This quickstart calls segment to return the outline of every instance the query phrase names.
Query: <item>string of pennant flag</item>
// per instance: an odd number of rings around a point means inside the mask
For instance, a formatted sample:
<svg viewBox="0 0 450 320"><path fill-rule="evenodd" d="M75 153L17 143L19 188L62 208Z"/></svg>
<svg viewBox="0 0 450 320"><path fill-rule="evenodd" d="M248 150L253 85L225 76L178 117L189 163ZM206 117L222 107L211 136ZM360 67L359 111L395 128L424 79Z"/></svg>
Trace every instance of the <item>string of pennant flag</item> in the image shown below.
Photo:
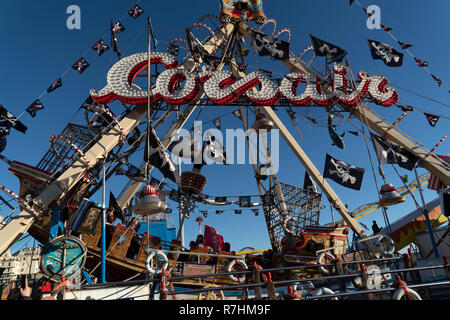
<svg viewBox="0 0 450 320"><path fill-rule="evenodd" d="M24 112L17 117L12 114L2 106L0 106L0 126L6 127L6 134L9 134L9 128L13 128L25 134L28 128L21 122L19 120L24 113L28 113L32 118L36 117L38 111L45 109L44 105L41 100L43 96L54 91L63 86L62 78L72 69L81 74L91 65L85 58L89 51L95 51L99 57L102 55L112 47L119 60L121 59L121 55L118 44L116 34L124 31L125 28L121 21L126 15L125 13L117 22L111 24L109 32L111 32L111 47L102 39L107 33L107 32L93 45L74 63L68 68L35 100L28 106ZM144 13L144 10L138 4L143 0L138 0L136 4L128 11L128 15L133 19L136 19ZM83 107L90 103L93 103L92 99L88 98L81 107Z"/></svg>
<svg viewBox="0 0 450 320"><path fill-rule="evenodd" d="M371 51L375 59L382 59L385 63L387 65L391 67L398 67L402 65L403 61L403 55L394 49L389 45L384 43L372 40L368 40ZM419 68L421 68L427 72L438 85L440 87L444 87L449 94L450 90L441 79L431 72L428 67L430 65L427 61L417 57L409 50L413 45L402 41L391 32L394 29L384 24L381 24L382 29L397 43L401 46L402 50L404 50L410 57L414 59ZM370 18L373 15L357 0L349 0L349 4L351 7L353 3L356 3L363 11L366 16Z"/></svg>

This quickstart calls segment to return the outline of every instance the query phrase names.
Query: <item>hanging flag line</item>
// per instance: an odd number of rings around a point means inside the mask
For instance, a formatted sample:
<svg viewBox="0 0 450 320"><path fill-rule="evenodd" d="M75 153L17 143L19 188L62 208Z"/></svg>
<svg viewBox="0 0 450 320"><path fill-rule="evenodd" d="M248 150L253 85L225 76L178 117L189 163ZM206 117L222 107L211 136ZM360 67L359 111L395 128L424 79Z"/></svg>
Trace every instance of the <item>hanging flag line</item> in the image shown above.
<svg viewBox="0 0 450 320"><path fill-rule="evenodd" d="M84 57L86 56L93 50L97 51L98 56L100 56L105 52L110 49L108 45L104 42L103 38L110 32L114 34L125 30L125 28L121 25L120 21L128 14L131 18L135 19L141 15L144 11L139 7L139 3L143 0L137 0L136 4L116 22L113 29L106 31L96 43L92 46L87 49L82 55L73 65L69 67L52 83L50 87L43 91L33 103L23 112L16 118L19 119L27 111L34 119L37 111L44 109L42 102L40 101L46 94L54 91L63 85L62 80L67 73L72 69L77 70L80 74L84 72L90 65ZM120 28L116 28L117 25Z"/></svg>
<svg viewBox="0 0 450 320"><path fill-rule="evenodd" d="M407 52L409 56L411 56L420 68L422 68L428 72L433 79L438 85L439 87L443 86L450 94L450 89L435 75L428 69L428 62L417 57L408 49L414 45L412 45L401 41L395 36L394 36L391 31L393 29L385 25L381 25L384 31L395 41L401 46L403 50ZM366 16L370 17L371 15L363 5L357 0L349 0L350 7L354 2L365 12Z"/></svg>
<svg viewBox="0 0 450 320"><path fill-rule="evenodd" d="M259 216L259 209L236 209L232 210L228 209L229 210L199 210L200 215L201 214L206 218L209 212L210 213L214 213L218 215L223 214L221 213L233 212L236 214L243 214L243 212L249 212L251 211L255 216Z"/></svg>

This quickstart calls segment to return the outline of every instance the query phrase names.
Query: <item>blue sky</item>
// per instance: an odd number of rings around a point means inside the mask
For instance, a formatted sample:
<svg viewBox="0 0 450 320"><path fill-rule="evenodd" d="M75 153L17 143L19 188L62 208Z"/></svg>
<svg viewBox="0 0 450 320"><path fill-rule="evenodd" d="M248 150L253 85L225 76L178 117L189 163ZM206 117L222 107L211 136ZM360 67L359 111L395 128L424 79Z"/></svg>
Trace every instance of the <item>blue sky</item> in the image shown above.
<svg viewBox="0 0 450 320"><path fill-rule="evenodd" d="M33 119L25 113L20 120L29 128L26 135L12 130L4 155L10 159L36 165L49 147L48 138L61 131L74 114L73 122L84 124L84 115L76 112L92 88L101 89L106 85L106 73L116 60L111 50L99 58L90 48L101 36L109 44L109 23L120 18L127 30L117 36L123 56L146 51L146 17L150 15L161 52L165 50L170 39L185 36L184 28L206 13L219 14L218 1L193 0L152 1L139 1L146 14L133 21L126 13L135 4L136 0L86 1L64 1L48 0L35 2L23 1L4 1L0 15L0 37L3 45L0 63L0 103L17 117L57 78L82 56L92 65L82 74L70 69L63 78L63 87L41 98L45 108ZM291 51L297 54L310 45L309 34L346 48L354 72L361 70L386 76L399 91L400 102L449 117L449 107L399 89L406 89L450 105L449 94L443 87L439 88L426 71L419 69L407 54L402 68L389 68L379 61L373 62L366 43L367 38L385 42L400 50L398 45L382 30L369 30L366 26L366 19L360 8L355 5L349 8L347 0L302 1L286 0L281 1L265 0L264 5L265 16L278 20L277 30L288 27L292 30ZM401 40L414 45L410 50L417 56L429 62L429 69L449 87L450 79L446 71L450 69L448 36L450 29L447 14L450 8L449 1L390 1L360 0L365 7L374 4L381 6L382 23L393 28L393 33ZM298 141L319 170L323 171L325 154L366 169L361 192L348 189L329 181L335 191L350 210L378 199L364 138L345 134L346 149L342 150L332 146L326 127L314 127L303 117L307 115L326 121L326 112L318 108L295 109L300 116L299 125L303 136ZM231 245L234 251L249 246L259 249L268 248L270 244L262 210L257 218L248 209L241 215L235 215L233 211L238 206L231 206L220 216L212 212L217 208L200 206L186 223L185 241L195 238L199 226L194 221L200 210L211 210L204 222L217 229ZM252 169L249 165L224 166L212 165L202 170L209 180L204 192L213 196L258 195ZM429 126L422 112L411 112L398 127L430 149L448 132L448 120L442 117L434 129ZM285 143L281 140L279 181L299 187L303 185L304 169L292 154ZM68 30L66 8L73 3L81 7L81 30ZM251 71L256 64L284 76L289 71L277 63L249 56L248 61ZM7 164L0 162L0 183L17 192L19 188L18 179L7 171ZM406 203L390 208L388 212L391 223L416 208L409 197ZM233 110L228 107L209 107L204 109L199 119L207 121ZM392 123L401 115L400 109L374 106L375 110ZM369 226L376 219L381 227L385 225L379 210L359 221ZM231 115L222 118L222 128L236 128L242 125ZM126 181L115 176L108 184L108 188L118 193ZM392 169L384 166L388 181L399 187L401 182ZM329 223L331 218L328 202L324 200L326 207L321 214L321 223ZM285 112L280 108L279 115L297 139L298 137ZM448 140L437 149L438 155L450 152ZM350 124L344 123L336 129L340 132L354 129ZM436 197L436 192L425 190L425 197L428 202ZM118 115L123 108L117 103L109 105ZM324 65L321 57L312 64L319 69ZM400 173L413 177L413 173L399 168ZM272 26L265 26L263 31L270 32ZM176 204L170 201L170 206L175 210ZM377 174L378 184L381 185L381 177ZM175 225L178 219L176 213L173 218ZM205 127L214 127L210 121ZM165 134L163 127L158 135ZM192 119L186 127L192 127ZM135 163L140 164L139 155Z"/></svg>

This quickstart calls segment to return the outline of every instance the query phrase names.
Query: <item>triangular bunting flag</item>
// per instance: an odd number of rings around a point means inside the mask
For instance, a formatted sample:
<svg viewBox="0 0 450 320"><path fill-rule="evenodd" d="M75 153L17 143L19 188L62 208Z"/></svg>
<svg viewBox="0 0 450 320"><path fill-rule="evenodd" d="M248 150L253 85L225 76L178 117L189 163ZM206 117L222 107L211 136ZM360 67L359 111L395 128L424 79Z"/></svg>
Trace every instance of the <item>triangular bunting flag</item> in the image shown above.
<svg viewBox="0 0 450 320"><path fill-rule="evenodd" d="M439 87L440 86L442 85L442 81L434 75L432 73L431 75L434 80L435 80Z"/></svg>
<svg viewBox="0 0 450 320"><path fill-rule="evenodd" d="M219 118L217 118L213 120L214 125L215 125L218 130L221 130L221 119Z"/></svg>
<svg viewBox="0 0 450 320"><path fill-rule="evenodd" d="M428 66L428 62L420 59L416 57L414 57L415 60L419 67L426 67Z"/></svg>
<svg viewBox="0 0 450 320"><path fill-rule="evenodd" d="M392 30L393 29L385 25L381 24L380 25L383 29L383 30L387 32Z"/></svg>
<svg viewBox="0 0 450 320"><path fill-rule="evenodd" d="M398 41L398 42L402 48L403 50L404 48L404 50L409 48L413 46L410 44L405 43L400 41Z"/></svg>
<svg viewBox="0 0 450 320"><path fill-rule="evenodd" d="M241 114L240 110L236 110L232 112L234 116L238 118L240 120L242 120Z"/></svg>
<svg viewBox="0 0 450 320"><path fill-rule="evenodd" d="M62 86L62 82L61 78L59 78L53 82L51 86L47 89L48 94L49 93L53 91Z"/></svg>
<svg viewBox="0 0 450 320"><path fill-rule="evenodd" d="M426 113L423 114L425 115L431 127L435 127L440 117L438 116Z"/></svg>
<svg viewBox="0 0 450 320"><path fill-rule="evenodd" d="M397 107L401 109L404 112L411 112L413 111L413 107L408 105L397 105Z"/></svg>

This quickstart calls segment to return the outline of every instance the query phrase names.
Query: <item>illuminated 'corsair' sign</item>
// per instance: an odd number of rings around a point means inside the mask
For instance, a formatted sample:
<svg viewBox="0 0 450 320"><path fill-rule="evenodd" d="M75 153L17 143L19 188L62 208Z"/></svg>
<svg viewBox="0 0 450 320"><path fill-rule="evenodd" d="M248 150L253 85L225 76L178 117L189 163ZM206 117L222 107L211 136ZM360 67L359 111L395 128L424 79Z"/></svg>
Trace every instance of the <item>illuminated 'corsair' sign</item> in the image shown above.
<svg viewBox="0 0 450 320"><path fill-rule="evenodd" d="M382 76L371 76L362 70L358 74L360 82L356 90L352 90L348 87L347 70L342 64L336 63L333 69L333 92L324 91L321 78L312 74L292 73L283 78L279 86L258 71L253 72L240 79L236 79L230 71L209 71L205 70L196 74L178 67L178 61L171 54L155 52L150 55L151 64L162 64L167 69L159 75L151 95L152 103L161 99L171 104L184 104L193 102L198 96L201 84L209 100L218 105L225 105L230 104L242 96L257 105L264 105L269 106L277 104L283 96L292 105L305 106L313 104L324 106L331 106L337 103L352 106L356 105L368 96L376 103L383 106L391 106L398 102L398 93L394 88L387 86L388 80ZM99 103L109 103L117 99L125 103L134 104L145 104L148 100L148 90L143 90L133 84L134 79L143 69L147 68L148 60L148 53L138 53L121 60L112 67L107 76L107 86L99 91L91 90L91 96ZM296 92L300 83L305 83L305 89L303 93ZM184 82L180 89L176 90L176 85L180 82Z"/></svg>

